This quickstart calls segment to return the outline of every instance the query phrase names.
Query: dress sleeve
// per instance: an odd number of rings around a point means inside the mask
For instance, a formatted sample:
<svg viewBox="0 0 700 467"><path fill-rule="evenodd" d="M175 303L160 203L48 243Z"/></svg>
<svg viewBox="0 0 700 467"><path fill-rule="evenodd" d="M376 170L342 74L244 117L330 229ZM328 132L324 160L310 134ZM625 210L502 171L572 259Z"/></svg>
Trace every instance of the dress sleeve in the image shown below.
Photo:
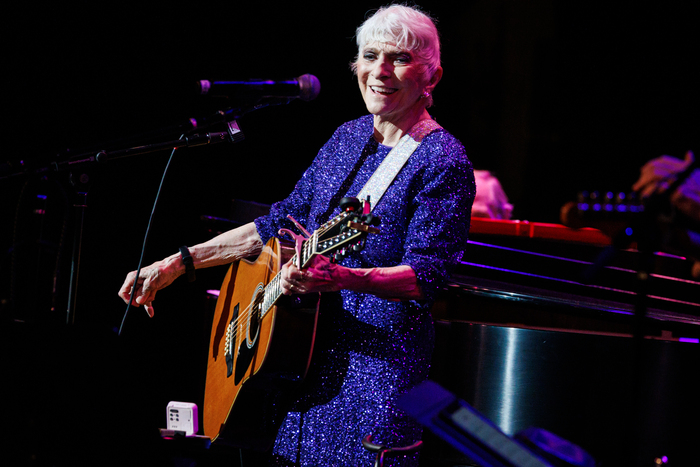
<svg viewBox="0 0 700 467"><path fill-rule="evenodd" d="M254 222L261 240L265 243L272 237L279 237L278 231L283 228L296 230L293 223L286 217L290 215L308 229L308 219L316 183L316 173L324 164L327 157L334 153L338 138L338 131L336 131L329 141L323 146L310 166L304 173L289 196L283 200L273 204L268 215L257 218Z"/></svg>
<svg viewBox="0 0 700 467"><path fill-rule="evenodd" d="M413 199L413 214L408 227L402 263L411 266L415 273L426 300L431 302L447 281L449 275L463 255L467 243L471 216L471 209L476 190L471 162L468 159L461 144L455 144L452 154L433 157L437 162L429 165L422 174L416 195Z"/></svg>

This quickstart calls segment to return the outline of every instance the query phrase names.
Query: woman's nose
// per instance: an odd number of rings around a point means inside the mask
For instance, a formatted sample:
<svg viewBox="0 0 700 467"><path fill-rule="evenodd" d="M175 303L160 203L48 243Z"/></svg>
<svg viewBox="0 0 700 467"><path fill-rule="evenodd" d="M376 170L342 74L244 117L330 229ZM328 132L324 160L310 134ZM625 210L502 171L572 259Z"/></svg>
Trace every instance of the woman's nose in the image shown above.
<svg viewBox="0 0 700 467"><path fill-rule="evenodd" d="M375 62L374 67L372 73L375 78L391 76L392 70L392 65L390 61L383 57L379 57Z"/></svg>

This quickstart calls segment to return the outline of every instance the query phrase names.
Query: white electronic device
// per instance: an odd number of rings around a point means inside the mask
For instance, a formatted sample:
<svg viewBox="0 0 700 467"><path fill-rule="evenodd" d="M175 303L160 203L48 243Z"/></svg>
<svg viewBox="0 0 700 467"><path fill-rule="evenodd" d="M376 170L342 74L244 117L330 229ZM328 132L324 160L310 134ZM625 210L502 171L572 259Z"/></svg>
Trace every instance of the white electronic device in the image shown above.
<svg viewBox="0 0 700 467"><path fill-rule="evenodd" d="M167 406L167 429L176 432L184 432L185 436L193 436L197 434L198 430L198 409L196 404L184 402L170 401Z"/></svg>

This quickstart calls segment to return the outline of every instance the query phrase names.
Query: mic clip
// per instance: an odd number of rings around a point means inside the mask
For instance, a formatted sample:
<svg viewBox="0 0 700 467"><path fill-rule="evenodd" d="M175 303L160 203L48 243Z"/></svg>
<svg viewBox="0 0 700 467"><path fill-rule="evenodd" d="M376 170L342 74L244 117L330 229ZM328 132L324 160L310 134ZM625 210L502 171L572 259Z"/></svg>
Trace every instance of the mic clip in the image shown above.
<svg viewBox="0 0 700 467"><path fill-rule="evenodd" d="M240 129L237 120L232 120L227 123L227 130L230 138L230 142L235 143L239 142L245 139L244 135Z"/></svg>

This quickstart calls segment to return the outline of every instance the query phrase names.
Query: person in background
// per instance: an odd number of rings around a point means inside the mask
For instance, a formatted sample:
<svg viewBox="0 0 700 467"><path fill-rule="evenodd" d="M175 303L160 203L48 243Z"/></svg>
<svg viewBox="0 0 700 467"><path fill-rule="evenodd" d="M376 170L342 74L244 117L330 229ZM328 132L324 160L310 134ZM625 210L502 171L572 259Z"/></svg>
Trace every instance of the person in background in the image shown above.
<svg viewBox="0 0 700 467"><path fill-rule="evenodd" d="M476 185L476 195L472 209L472 217L480 217L485 218L510 220L512 215L513 205L509 203L508 198L503 189L498 179L490 172L486 170L474 170Z"/></svg>
<svg viewBox="0 0 700 467"><path fill-rule="evenodd" d="M671 206L685 216L694 226L690 228L678 228L672 233L673 244L669 246L683 254L695 258L691 273L694 279L700 279L700 168L695 168L689 175L668 197ZM666 154L651 160L641 167L639 179L633 184L632 189L644 199L656 193L664 194L676 180L679 175L695 163L693 151L687 151L683 160Z"/></svg>

